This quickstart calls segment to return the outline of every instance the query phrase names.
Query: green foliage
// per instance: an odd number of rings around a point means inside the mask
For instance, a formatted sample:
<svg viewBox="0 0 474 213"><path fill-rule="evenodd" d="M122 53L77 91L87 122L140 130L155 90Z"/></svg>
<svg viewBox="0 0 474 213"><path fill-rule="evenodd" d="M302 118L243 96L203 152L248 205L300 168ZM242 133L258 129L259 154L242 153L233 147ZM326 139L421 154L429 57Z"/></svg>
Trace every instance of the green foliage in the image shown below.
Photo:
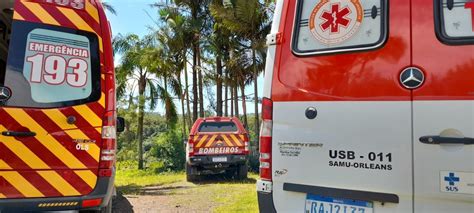
<svg viewBox="0 0 474 213"><path fill-rule="evenodd" d="M154 143L150 152L161 164L161 167L156 167L156 165L160 165L155 163L155 172L174 171L178 171L183 170L185 162L185 149L184 144L179 132L175 130L172 130L159 135L153 139Z"/></svg>

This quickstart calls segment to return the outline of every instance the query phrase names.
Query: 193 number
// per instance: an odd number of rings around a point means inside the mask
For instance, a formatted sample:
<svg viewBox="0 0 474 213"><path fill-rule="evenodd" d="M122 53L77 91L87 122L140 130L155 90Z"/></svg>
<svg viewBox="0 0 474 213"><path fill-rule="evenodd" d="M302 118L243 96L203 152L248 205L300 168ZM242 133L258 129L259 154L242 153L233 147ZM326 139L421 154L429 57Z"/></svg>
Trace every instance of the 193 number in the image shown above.
<svg viewBox="0 0 474 213"><path fill-rule="evenodd" d="M87 69L88 71L88 64L85 60L77 58L73 58L66 61L66 59L60 56L55 55L51 55L46 57L42 54L37 54L27 58L27 62L31 62L32 66L30 78L30 82L35 83L40 83L43 81L48 84L53 85L60 85L66 83L73 87L82 87L87 84L88 76ZM67 68L72 68L73 73L67 73Z"/></svg>
<svg viewBox="0 0 474 213"><path fill-rule="evenodd" d="M85 7L85 0L43 0L44 2L54 4L61 6L68 6L77 9L84 9Z"/></svg>

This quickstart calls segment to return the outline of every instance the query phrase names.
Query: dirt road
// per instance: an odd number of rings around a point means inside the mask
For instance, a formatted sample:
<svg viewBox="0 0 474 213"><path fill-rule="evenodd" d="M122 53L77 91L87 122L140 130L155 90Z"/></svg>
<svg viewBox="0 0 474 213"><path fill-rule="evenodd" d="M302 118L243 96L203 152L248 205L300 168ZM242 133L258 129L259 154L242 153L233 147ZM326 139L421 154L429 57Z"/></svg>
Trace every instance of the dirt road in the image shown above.
<svg viewBox="0 0 474 213"><path fill-rule="evenodd" d="M132 185L118 188L119 194L114 202L114 212L121 213L129 213L133 212L140 213L154 213L169 212L173 213L188 212L242 212L240 211L251 212L256 210L255 179L249 179L243 182L240 181L228 180L222 177L206 177L207 181L202 181L198 183L190 183L183 181L170 184L156 185L141 187L134 186ZM126 194L120 192L125 190Z"/></svg>

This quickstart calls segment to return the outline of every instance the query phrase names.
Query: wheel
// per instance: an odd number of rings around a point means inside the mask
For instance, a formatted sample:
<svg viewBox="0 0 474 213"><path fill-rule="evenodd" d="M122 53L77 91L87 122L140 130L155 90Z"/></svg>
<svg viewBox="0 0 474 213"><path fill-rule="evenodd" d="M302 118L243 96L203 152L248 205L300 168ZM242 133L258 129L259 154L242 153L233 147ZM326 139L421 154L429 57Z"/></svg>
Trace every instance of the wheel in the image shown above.
<svg viewBox="0 0 474 213"><path fill-rule="evenodd" d="M186 165L186 180L189 182L193 182L197 180L197 175L194 174L194 172L195 168L187 164Z"/></svg>
<svg viewBox="0 0 474 213"><path fill-rule="evenodd" d="M248 173L248 167L245 163L245 165L240 165L238 168L237 173L237 177L239 180L243 180L247 179Z"/></svg>

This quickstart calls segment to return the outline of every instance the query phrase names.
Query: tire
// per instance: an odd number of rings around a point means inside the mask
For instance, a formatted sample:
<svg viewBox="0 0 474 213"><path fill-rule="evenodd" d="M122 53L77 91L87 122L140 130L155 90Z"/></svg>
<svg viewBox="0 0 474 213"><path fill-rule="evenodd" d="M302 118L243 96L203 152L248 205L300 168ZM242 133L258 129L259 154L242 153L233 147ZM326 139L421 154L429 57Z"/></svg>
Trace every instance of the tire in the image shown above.
<svg viewBox="0 0 474 213"><path fill-rule="evenodd" d="M248 167L245 163L245 165L240 165L238 168L237 173L237 177L239 180L243 180L247 179L248 173Z"/></svg>
<svg viewBox="0 0 474 213"><path fill-rule="evenodd" d="M114 197L110 198L109 203L108 202L107 206L103 207L100 212L101 213L112 213L113 211L113 198Z"/></svg>
<svg viewBox="0 0 474 213"><path fill-rule="evenodd" d="M188 182L192 182L197 181L197 175L193 174L193 172L194 168L191 166L187 164L186 165L186 179Z"/></svg>

